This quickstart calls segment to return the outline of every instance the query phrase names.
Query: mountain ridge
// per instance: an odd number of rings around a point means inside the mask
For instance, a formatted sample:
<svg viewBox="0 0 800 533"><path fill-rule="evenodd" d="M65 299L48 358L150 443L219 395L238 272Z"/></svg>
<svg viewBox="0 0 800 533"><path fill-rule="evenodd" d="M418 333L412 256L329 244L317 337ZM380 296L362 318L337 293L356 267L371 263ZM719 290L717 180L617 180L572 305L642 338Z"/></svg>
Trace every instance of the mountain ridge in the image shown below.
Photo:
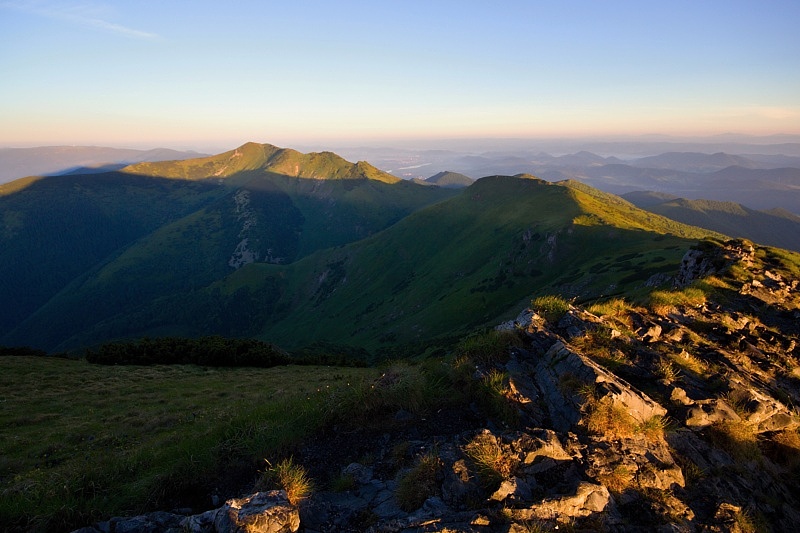
<svg viewBox="0 0 800 533"><path fill-rule="evenodd" d="M581 298L634 288L678 264L684 248L698 238L716 235L639 210L620 198L579 184L553 184L529 175L484 177L468 187L411 212L372 235L345 242L335 248L320 247L303 257L281 261L249 261L230 273L230 249L257 234L242 235L232 191L216 203L169 230L165 228L143 240L66 293L62 293L3 338L18 345L42 330L44 324L60 324L39 335L49 349L74 349L119 336L148 336L172 330L193 336L208 330L234 336L252 335L289 348L319 341L351 344L387 353L395 347L457 334L499 318L532 293L548 287ZM295 208L283 192L276 196L275 181L267 181L264 216L280 214L286 205L282 220ZM196 233L191 242L218 243L215 255L174 245L188 231ZM408 182L389 184L364 180L377 186L446 193L447 189L420 187ZM201 229L224 218L227 237ZM284 177L285 183L312 186L314 181ZM123 281L133 274L139 282L133 293ZM235 190L248 191L254 201L260 194L252 186ZM346 185L351 181L322 181L317 184ZM273 243L273 257L283 254Z"/></svg>
<svg viewBox="0 0 800 533"><path fill-rule="evenodd" d="M273 145L248 142L237 148L226 152L205 158L188 160L151 163L141 163L124 167L122 171L128 173L172 178L191 179L225 178L242 172L261 170L294 177L313 179L370 179L387 183L397 183L401 179L382 171L363 161L351 163L332 152L315 152L304 154L293 149L281 148Z"/></svg>

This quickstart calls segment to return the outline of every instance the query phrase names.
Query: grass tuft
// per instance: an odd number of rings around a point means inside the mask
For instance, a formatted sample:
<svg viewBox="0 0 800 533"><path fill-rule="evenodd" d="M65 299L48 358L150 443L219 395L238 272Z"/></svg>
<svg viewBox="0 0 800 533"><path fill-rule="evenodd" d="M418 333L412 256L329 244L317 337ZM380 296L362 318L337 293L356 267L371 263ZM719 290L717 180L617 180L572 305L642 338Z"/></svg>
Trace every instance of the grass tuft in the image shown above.
<svg viewBox="0 0 800 533"><path fill-rule="evenodd" d="M531 308L537 313L543 317L552 324L556 324L569 310L569 302L561 296L553 295L545 295L535 298L531 303Z"/></svg>
<svg viewBox="0 0 800 533"><path fill-rule="evenodd" d="M616 318L624 317L626 314L632 310L632 306L622 298L614 298L600 302L596 302L588 307L586 310L598 316L608 316Z"/></svg>
<svg viewBox="0 0 800 533"><path fill-rule="evenodd" d="M713 423L708 430L712 441L717 444L717 446L726 451L737 461L757 461L762 458L762 454L758 445L757 434L752 426L743 421L737 421L727 420Z"/></svg>
<svg viewBox="0 0 800 533"><path fill-rule="evenodd" d="M587 410L587 415L585 419L586 427L591 434L602 435L613 438L621 438L630 437L637 431L637 424L634 418L621 406L608 397L597 399L590 397L585 406Z"/></svg>
<svg viewBox="0 0 800 533"><path fill-rule="evenodd" d="M608 490L615 494L621 494L634 485L634 473L627 467L623 465L617 465L611 472L597 475L597 480L608 488Z"/></svg>
<svg viewBox="0 0 800 533"><path fill-rule="evenodd" d="M399 480L396 492L396 498L401 509L407 512L416 511L430 497L435 495L438 489L437 479L442 467L442 463L436 451L436 449L420 456L415 466Z"/></svg>
<svg viewBox="0 0 800 533"><path fill-rule="evenodd" d="M649 307L654 313L664 316L677 311L681 307L699 307L706 303L706 293L701 289L697 287L688 287L684 289L675 291L655 291L650 294L649 301Z"/></svg>
<svg viewBox="0 0 800 533"><path fill-rule="evenodd" d="M262 487L270 482L273 482L286 492L290 504L296 505L309 496L313 490L313 483L308 474L307 470L301 465L295 464L292 457L281 460L274 468L267 460L269 467L259 483Z"/></svg>
<svg viewBox="0 0 800 533"><path fill-rule="evenodd" d="M510 476L516 466L514 459L505 455L501 447L494 436L489 433L479 433L468 443L464 447L464 453L470 458L477 468L481 478L487 486L493 486L498 484L504 479Z"/></svg>

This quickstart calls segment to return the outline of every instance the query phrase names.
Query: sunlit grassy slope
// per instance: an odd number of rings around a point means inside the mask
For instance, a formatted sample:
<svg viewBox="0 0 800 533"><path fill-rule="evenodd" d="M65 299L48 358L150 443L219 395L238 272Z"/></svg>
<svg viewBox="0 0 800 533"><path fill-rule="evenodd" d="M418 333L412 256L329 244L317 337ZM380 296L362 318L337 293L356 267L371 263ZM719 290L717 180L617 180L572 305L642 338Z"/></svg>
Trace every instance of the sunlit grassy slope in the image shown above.
<svg viewBox="0 0 800 533"><path fill-rule="evenodd" d="M620 199L616 204L603 201L602 194L527 178L493 177L480 180L458 197L419 211L374 237L339 249L318 253L290 266L252 265L214 286L229 295L246 287L279 286L281 297L275 305L283 310L273 315L260 336L290 346L316 339L331 339L363 345L373 349L457 334L482 324L491 324L517 310L535 293L556 292L579 298L638 291L653 274L674 272L691 241L710 233L641 211Z"/></svg>
<svg viewBox="0 0 800 533"><path fill-rule="evenodd" d="M226 178L246 171L263 170L293 177L317 179L369 179L386 183L395 183L402 180L384 172L365 162L351 163L331 152L325 152L304 154L294 150L280 148L267 144L248 143L236 149L209 157L186 160L150 163L140 163L128 166L122 171L133 174L192 180L214 178Z"/></svg>

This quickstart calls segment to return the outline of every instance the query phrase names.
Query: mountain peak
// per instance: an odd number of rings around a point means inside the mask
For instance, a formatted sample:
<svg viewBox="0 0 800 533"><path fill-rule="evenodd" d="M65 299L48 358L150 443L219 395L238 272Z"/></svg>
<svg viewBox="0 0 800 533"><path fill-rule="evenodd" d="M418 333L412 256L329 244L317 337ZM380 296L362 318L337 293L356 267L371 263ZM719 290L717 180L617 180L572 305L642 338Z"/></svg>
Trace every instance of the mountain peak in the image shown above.
<svg viewBox="0 0 800 533"><path fill-rule="evenodd" d="M475 180L463 174L451 171L442 171L424 180L427 183L437 185L441 187L456 188L466 187L472 184Z"/></svg>
<svg viewBox="0 0 800 533"><path fill-rule="evenodd" d="M272 145L248 142L235 149L214 156L178 161L170 161L159 163L142 163L126 166L122 172L170 178L197 180L211 178L226 178L242 172L261 171L308 179L369 179L389 183L396 183L401 179L380 170L366 162L351 163L334 153L329 151L305 153Z"/></svg>

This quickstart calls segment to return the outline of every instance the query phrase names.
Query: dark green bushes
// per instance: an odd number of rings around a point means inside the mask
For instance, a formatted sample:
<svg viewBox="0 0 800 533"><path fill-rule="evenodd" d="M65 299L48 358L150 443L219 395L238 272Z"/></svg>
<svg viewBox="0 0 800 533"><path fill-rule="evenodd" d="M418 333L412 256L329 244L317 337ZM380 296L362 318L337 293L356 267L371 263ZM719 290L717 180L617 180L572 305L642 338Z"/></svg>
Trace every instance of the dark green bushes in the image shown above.
<svg viewBox="0 0 800 533"><path fill-rule="evenodd" d="M253 339L234 339L217 336L208 336L197 339L166 337L152 339L144 338L137 341L104 344L93 350L86 350L86 360L91 363L113 365L193 364L208 366L240 366L267 367L289 364L291 360L287 354L273 345Z"/></svg>

